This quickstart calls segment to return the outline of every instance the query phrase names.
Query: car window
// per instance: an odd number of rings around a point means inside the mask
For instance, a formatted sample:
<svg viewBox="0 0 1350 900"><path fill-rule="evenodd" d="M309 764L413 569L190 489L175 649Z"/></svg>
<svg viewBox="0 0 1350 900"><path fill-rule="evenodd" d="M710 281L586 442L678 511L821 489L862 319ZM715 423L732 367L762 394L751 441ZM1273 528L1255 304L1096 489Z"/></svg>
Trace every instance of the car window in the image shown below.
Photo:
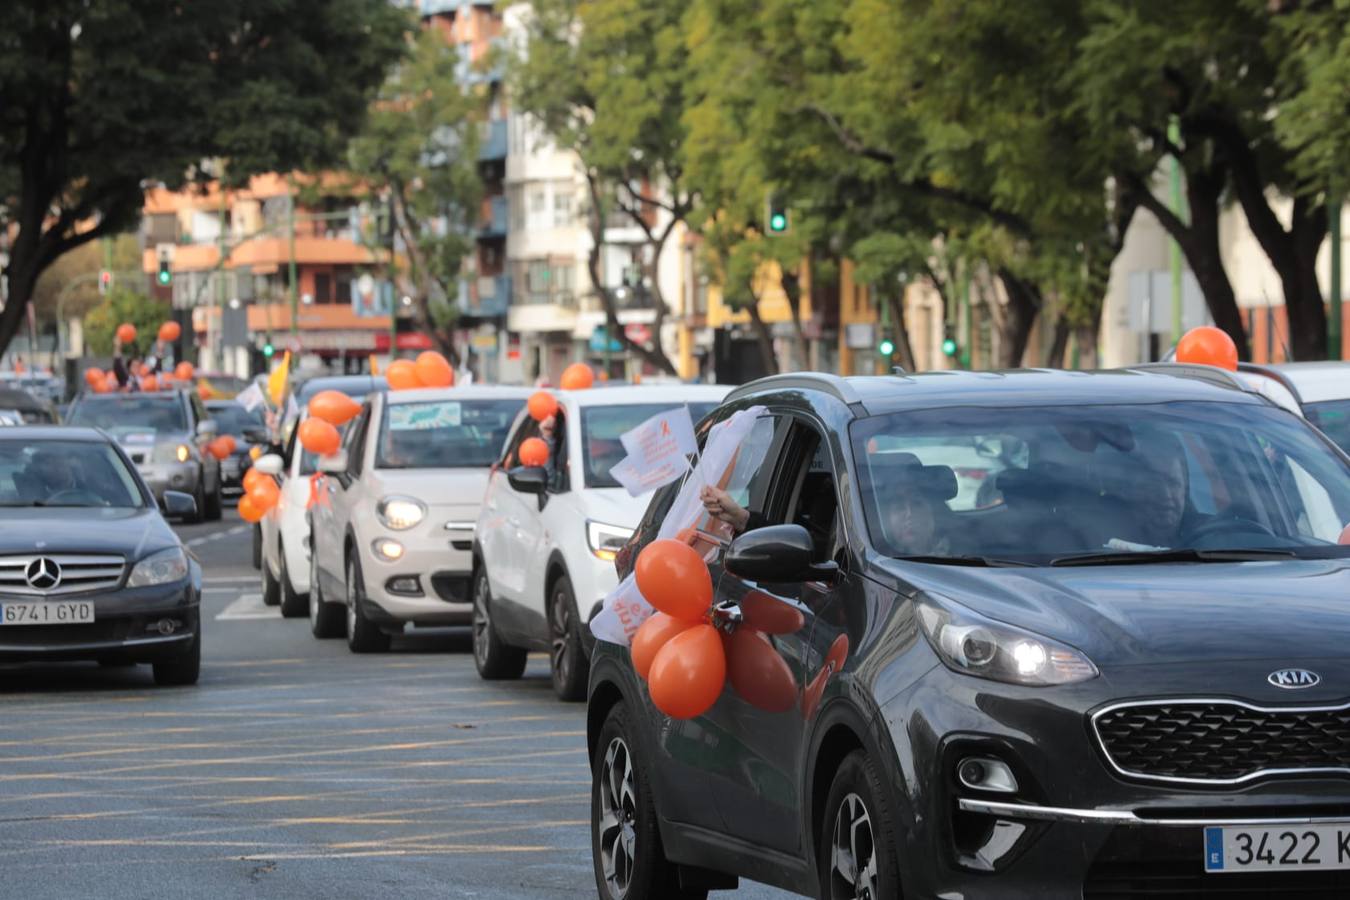
<svg viewBox="0 0 1350 900"><path fill-rule="evenodd" d="M350 423L348 433L344 435L344 446L348 454L346 473L354 478L359 477L363 470L365 441L368 430L371 413L371 405L368 401L363 407L357 418Z"/></svg>
<svg viewBox="0 0 1350 900"><path fill-rule="evenodd" d="M653 416L683 404L669 402L586 407L581 412L582 459L585 470L585 485L591 488L610 488L620 486L609 471L627 455L620 440L622 434L634 428ZM696 423L716 407L716 403L703 402L684 404L689 408L692 421Z"/></svg>
<svg viewBox="0 0 1350 900"><path fill-rule="evenodd" d="M219 433L241 437L246 429L256 429L265 427L261 409L249 410L240 404L231 403L207 406L207 416L217 421Z"/></svg>
<svg viewBox="0 0 1350 900"><path fill-rule="evenodd" d="M135 433L183 433L189 431L184 405L173 395L147 395L129 394L105 398L84 400L74 407L66 424L101 428L118 438Z"/></svg>
<svg viewBox="0 0 1350 900"><path fill-rule="evenodd" d="M952 510L986 509L998 505L1002 499L996 485L998 473L1010 467L1026 468L1026 446L1019 441L998 435L978 434L967 436L930 436L905 438L883 434L875 437L869 449L873 453L907 452L917 457L923 465L951 467L957 481L958 493L947 503Z"/></svg>
<svg viewBox="0 0 1350 900"><path fill-rule="evenodd" d="M1318 428L1343 450L1350 454L1350 399L1342 399L1305 404L1304 410L1308 420Z"/></svg>
<svg viewBox="0 0 1350 900"><path fill-rule="evenodd" d="M833 558L840 544L837 486L837 480L828 442L814 425L798 420L796 427L794 461L795 470L787 473L781 489L787 491L785 521L802 526L810 533L818 562Z"/></svg>
<svg viewBox="0 0 1350 900"><path fill-rule="evenodd" d="M0 445L0 507L91 507L135 508L145 505L136 478L113 447L101 442L85 441L43 441L31 443L6 442Z"/></svg>
<svg viewBox="0 0 1350 900"><path fill-rule="evenodd" d="M488 467L498 458L512 422L524 404L524 400L443 400L385 405L376 450L376 467L402 469Z"/></svg>
<svg viewBox="0 0 1350 900"><path fill-rule="evenodd" d="M1315 556L1347 552L1335 544L1350 515L1350 466L1297 417L1280 409L1239 404L1188 402L1115 406L981 408L910 411L855 421L850 434L869 533L877 547L890 555L986 555L1042 563L1059 556L1113 550L1128 552L1164 549L1285 549ZM996 498L987 506L965 501L956 468L931 452L935 442L959 447L974 439L997 451L1002 467L992 475Z"/></svg>
<svg viewBox="0 0 1350 900"><path fill-rule="evenodd" d="M514 431L509 438L501 458L501 467L509 469L519 465L519 447L526 440L532 437L540 437L539 422L527 415L521 418Z"/></svg>
<svg viewBox="0 0 1350 900"><path fill-rule="evenodd" d="M783 459L791 429L789 418L777 415L763 415L758 418L716 486L726 491L733 501L751 513L751 527L783 523L787 504L781 503L774 509L770 490L774 482L774 475ZM734 534L728 524L705 514L698 519L697 529L723 542L728 542Z"/></svg>

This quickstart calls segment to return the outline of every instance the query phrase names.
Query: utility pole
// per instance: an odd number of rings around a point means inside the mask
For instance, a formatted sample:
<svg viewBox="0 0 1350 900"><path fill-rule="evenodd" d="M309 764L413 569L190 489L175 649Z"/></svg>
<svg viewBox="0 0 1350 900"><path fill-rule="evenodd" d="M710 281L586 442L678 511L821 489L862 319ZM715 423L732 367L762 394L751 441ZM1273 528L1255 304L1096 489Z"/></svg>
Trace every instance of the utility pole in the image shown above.
<svg viewBox="0 0 1350 900"><path fill-rule="evenodd" d="M390 361L396 358L397 344L397 322L400 300L397 290L395 244L397 231L395 219L394 198L391 190L389 194L386 210L387 216L388 251L389 255L388 266L390 333Z"/></svg>
<svg viewBox="0 0 1350 900"><path fill-rule="evenodd" d="M1183 325L1183 295L1181 250L1175 238L1169 238L1169 257L1171 281L1172 337L1173 346L1181 340ZM1173 155L1170 162L1170 189L1171 211L1184 221L1189 217L1185 210L1182 194L1180 160ZM1180 143L1180 127L1177 119L1174 115L1169 122L1168 135L1169 140L1174 146Z"/></svg>
<svg viewBox="0 0 1350 900"><path fill-rule="evenodd" d="M225 353L224 319L226 298L225 281L225 267L227 256L226 229L227 204L224 184L218 181L218 189L220 193L219 206L218 264L214 273L216 283L217 321L217 347L215 365L217 370L223 372L228 371L224 363Z"/></svg>
<svg viewBox="0 0 1350 900"><path fill-rule="evenodd" d="M294 185L288 177L287 182L288 191L287 198L287 226L289 242L289 266L288 270L289 280L290 329L293 339L298 335L298 286L296 256L295 204Z"/></svg>
<svg viewBox="0 0 1350 900"><path fill-rule="evenodd" d="M1338 194L1328 202L1330 253L1330 289L1329 294L1330 316L1328 324L1328 359L1341 360L1343 356L1342 331L1342 249L1341 216L1343 197Z"/></svg>

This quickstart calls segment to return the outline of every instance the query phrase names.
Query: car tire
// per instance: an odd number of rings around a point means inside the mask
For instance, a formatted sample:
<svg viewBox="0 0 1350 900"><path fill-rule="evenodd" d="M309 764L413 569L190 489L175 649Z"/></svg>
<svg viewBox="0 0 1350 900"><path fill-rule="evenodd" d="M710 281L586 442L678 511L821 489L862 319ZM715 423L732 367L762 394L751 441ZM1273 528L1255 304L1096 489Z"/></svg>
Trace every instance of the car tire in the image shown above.
<svg viewBox="0 0 1350 900"><path fill-rule="evenodd" d="M152 663L153 677L156 684L162 686L186 686L196 684L199 679L201 659L201 636L200 625L189 648L181 656Z"/></svg>
<svg viewBox="0 0 1350 900"><path fill-rule="evenodd" d="M197 524L203 521L205 510L205 488L200 477L193 494L195 505L195 510L193 514L183 518L184 524Z"/></svg>
<svg viewBox="0 0 1350 900"><path fill-rule="evenodd" d="M262 600L266 606L279 606L281 599L281 589L279 581L272 573L269 565L264 561L262 568L262 581L263 585Z"/></svg>
<svg viewBox="0 0 1350 900"><path fill-rule="evenodd" d="M894 814L885 798L883 779L869 756L857 749L844 758L836 773L822 811L819 846L816 855L821 898L825 900L866 897L902 897L898 861L895 850L899 845Z"/></svg>
<svg viewBox="0 0 1350 900"><path fill-rule="evenodd" d="M565 702L575 702L585 699L589 670L589 660L585 654L574 593L569 578L564 575L555 581L550 592L549 613L550 641L550 665L554 690L558 698Z"/></svg>
<svg viewBox="0 0 1350 900"><path fill-rule="evenodd" d="M252 563L254 570L261 570L262 566L262 548L263 544L261 526L256 523L252 527Z"/></svg>
<svg viewBox="0 0 1350 900"><path fill-rule="evenodd" d="M638 736L630 720L626 705L621 701L611 709L600 731L592 774L591 823L593 868L599 897L603 900L700 900L707 897L706 890L679 889L677 871L664 855L650 780L639 750Z"/></svg>
<svg viewBox="0 0 1350 900"><path fill-rule="evenodd" d="M222 517L223 511L222 489L218 482L216 490L206 498L204 518L208 521L219 521Z"/></svg>
<svg viewBox="0 0 1350 900"><path fill-rule="evenodd" d="M365 616L362 608L363 592L363 584L359 562L353 554L348 557L346 565L346 635L349 648L353 653L371 653L388 651L391 643L390 636L381 630Z"/></svg>
<svg viewBox="0 0 1350 900"><path fill-rule="evenodd" d="M308 609L307 597L296 592L291 584L285 554L284 545L279 545L278 549L279 569L280 609L281 615L285 618L299 618L307 615Z"/></svg>
<svg viewBox="0 0 1350 900"><path fill-rule="evenodd" d="M525 649L506 644L497 633L491 617L491 600L489 583L485 568L480 565L475 573L472 596L472 633L474 660L480 678L487 680L505 680L518 679L523 675L527 662L527 653Z"/></svg>
<svg viewBox="0 0 1350 900"><path fill-rule="evenodd" d="M308 603L311 632L316 639L338 638L344 636L344 610L342 605L326 602L321 589L314 555L311 552L310 577L310 591L308 597Z"/></svg>

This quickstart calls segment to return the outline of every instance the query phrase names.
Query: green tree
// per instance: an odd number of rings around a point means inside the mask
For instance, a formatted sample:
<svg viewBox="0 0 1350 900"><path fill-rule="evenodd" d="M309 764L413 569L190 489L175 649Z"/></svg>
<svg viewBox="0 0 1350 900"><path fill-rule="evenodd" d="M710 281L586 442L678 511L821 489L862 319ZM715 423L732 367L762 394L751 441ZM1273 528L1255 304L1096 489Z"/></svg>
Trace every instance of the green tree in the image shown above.
<svg viewBox="0 0 1350 900"><path fill-rule="evenodd" d="M80 318L104 301L104 295L100 291L97 276L105 267L106 262L102 246L98 243L86 243L58 258L39 278L34 290L32 300L40 329L57 324L58 311L66 318ZM141 252L136 236L125 234L111 238L112 271L118 273L115 281L124 281L128 273L139 273L141 269ZM131 287L144 283L144 277L138 274Z"/></svg>
<svg viewBox="0 0 1350 900"><path fill-rule="evenodd" d="M0 349L4 348L22 323L39 275L61 255L96 238L129 230L139 218L146 182L162 182L172 189L201 176L203 160L226 159L224 175L234 182L258 172L311 168L335 162L364 116L368 100L398 52L409 18L386 0L215 0L187 5L175 0L47 0L41 3L5 3L6 50L0 60L0 216L15 230L7 269L9 298L0 318Z"/></svg>
<svg viewBox="0 0 1350 900"><path fill-rule="evenodd" d="M685 126L682 115L687 103L687 53L682 25L683 4L661 0L534 0L528 22L528 41L512 61L512 89L516 106L536 118L559 147L576 152L587 184L591 241L587 263L593 286L606 311L609 333L620 335L629 348L657 367L674 375L676 370L660 345L661 325L669 310L658 275L663 254L677 228L687 221L698 200L685 179ZM614 213L642 235L643 281L655 313L651 344L636 343L619 325L616 299L603 279L602 262L608 226Z"/></svg>
<svg viewBox="0 0 1350 900"><path fill-rule="evenodd" d="M85 344L91 355L108 356L113 354L115 330L123 323L131 323L137 330L137 339L132 347L123 346L123 353L129 357L142 356L151 351L160 327L172 312L168 303L153 298L130 287L115 285L111 293L85 316L83 323Z"/></svg>
<svg viewBox="0 0 1350 900"><path fill-rule="evenodd" d="M409 39L409 54L390 74L375 99L362 132L351 142L350 169L364 187L385 197L407 258L406 282L410 284L420 325L455 363L460 357L453 343L453 324L458 311L453 301L466 259L474 248L475 233L481 223L480 208L484 185L478 167L479 130L486 116L485 99L464 85L456 70L458 55L436 29L425 29Z"/></svg>

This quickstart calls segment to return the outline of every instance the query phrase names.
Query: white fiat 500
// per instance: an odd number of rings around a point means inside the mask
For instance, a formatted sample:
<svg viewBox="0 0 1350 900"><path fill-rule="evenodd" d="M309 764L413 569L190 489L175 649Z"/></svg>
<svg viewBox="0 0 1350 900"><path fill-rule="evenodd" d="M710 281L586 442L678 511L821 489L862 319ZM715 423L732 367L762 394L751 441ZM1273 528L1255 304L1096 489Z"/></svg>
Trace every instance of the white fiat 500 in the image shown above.
<svg viewBox="0 0 1350 900"><path fill-rule="evenodd" d="M315 636L338 636L344 626L349 646L354 652L383 651L408 622L416 626L462 625L471 620L472 537L491 466L499 459L506 437L531 392L525 388L475 387L412 390L371 395L344 432L342 450L318 463L323 476L310 511L314 571L310 586Z"/></svg>
<svg viewBox="0 0 1350 900"><path fill-rule="evenodd" d="M646 510L651 495L632 497L609 472L626 455L619 436L660 412L686 405L695 423L719 404L730 388L721 385L667 385L618 386L559 392L549 464L545 468L516 469L521 442L541 434L539 425L525 413L516 424L499 465L493 472L475 532L473 645L478 673L485 679L518 678L524 671L528 650L549 651L555 692L563 700L581 700L585 694L591 638L587 625L617 581L614 561Z"/></svg>

